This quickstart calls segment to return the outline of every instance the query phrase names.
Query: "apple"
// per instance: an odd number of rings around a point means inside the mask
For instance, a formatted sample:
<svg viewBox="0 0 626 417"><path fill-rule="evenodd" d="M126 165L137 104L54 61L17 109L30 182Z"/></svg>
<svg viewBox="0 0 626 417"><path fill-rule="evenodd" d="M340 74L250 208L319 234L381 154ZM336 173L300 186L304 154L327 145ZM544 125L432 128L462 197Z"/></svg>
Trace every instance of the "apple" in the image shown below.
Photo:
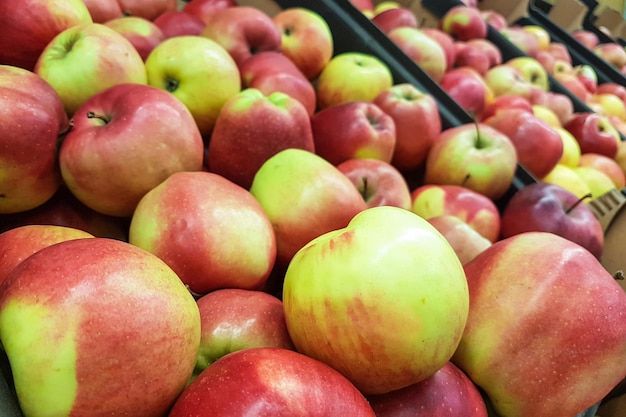
<svg viewBox="0 0 626 417"><path fill-rule="evenodd" d="M375 6L373 0L349 0L350 5L351 4L360 11L362 12L369 13L373 13L374 11Z"/></svg>
<svg viewBox="0 0 626 417"><path fill-rule="evenodd" d="M532 107L534 115L539 118L545 121L550 127L554 128L558 127L562 127L562 123L557 115L553 110L546 106L541 104L533 104Z"/></svg>
<svg viewBox="0 0 626 417"><path fill-rule="evenodd" d="M375 417L373 410L365 398L347 378L329 366L305 355L288 349L268 347L259 347L240 350L224 356L212 364L195 379L178 398L168 415L170 417L180 417L192 415L199 417L226 417L250 415L261 417L292 416L307 413L323 416L348 415L356 417Z"/></svg>
<svg viewBox="0 0 626 417"><path fill-rule="evenodd" d="M282 32L269 15L257 8L250 6L225 7L214 12L207 18L205 27L200 36L209 38L221 45L231 56L238 66L255 53L263 51L279 51L281 47Z"/></svg>
<svg viewBox="0 0 626 417"><path fill-rule="evenodd" d="M443 15L440 19L439 24L439 28L450 35L457 40L464 41L479 38L486 38L488 27L478 8L465 5L451 6Z"/></svg>
<svg viewBox="0 0 626 417"><path fill-rule="evenodd" d="M481 9L481 15L483 19L487 23L491 26L497 31L498 31L509 26L506 17L497 10L491 9Z"/></svg>
<svg viewBox="0 0 626 417"><path fill-rule="evenodd" d="M410 9L404 6L399 6L382 11L376 14L370 19L373 24L384 33L388 33L392 30L399 27L409 27L418 28L419 25L416 14Z"/></svg>
<svg viewBox="0 0 626 417"><path fill-rule="evenodd" d="M602 94L613 94L620 98L621 100L626 102L626 86L619 84L615 82L602 82L597 87L597 93Z"/></svg>
<svg viewBox="0 0 626 417"><path fill-rule="evenodd" d="M477 38L466 41L455 41L457 47L455 57L454 66L459 67L468 66L473 68L483 76L493 66L502 64L502 54L496 45L488 39Z"/></svg>
<svg viewBox="0 0 626 417"><path fill-rule="evenodd" d="M327 107L314 114L311 118L311 127L313 135L315 153L322 157L332 164L337 165L349 159L356 158L366 158L377 159L389 163L392 159L397 143L397 129L393 116L373 102L365 101L352 101Z"/></svg>
<svg viewBox="0 0 626 417"><path fill-rule="evenodd" d="M571 133L562 127L554 127L554 129L560 136L563 143L563 152L561 157L558 163L571 167L578 166L581 157L581 153L580 146L577 141Z"/></svg>
<svg viewBox="0 0 626 417"><path fill-rule="evenodd" d="M551 91L544 91L539 89L535 89L528 99L532 105L541 105L546 107L554 112L558 118L562 127L570 118L574 112L574 105L572 99L565 94Z"/></svg>
<svg viewBox="0 0 626 417"><path fill-rule="evenodd" d="M273 20L281 34L281 45L280 52L284 55L310 80L315 80L333 56L334 48L334 41L330 27L324 18L318 13L310 9L301 7L290 7L273 16Z"/></svg>
<svg viewBox="0 0 626 417"><path fill-rule="evenodd" d="M409 172L423 167L428 153L432 144L438 137L442 130L442 122L437 102L434 96L428 92L424 92L414 85L409 83L398 83L380 92L375 98L373 102L393 119L395 127L395 146L392 153L391 164L402 172Z"/></svg>
<svg viewBox="0 0 626 417"><path fill-rule="evenodd" d="M209 19L211 15L218 11L226 8L239 6L236 0L190 0L185 3L180 10L186 13L196 17L202 21L204 26Z"/></svg>
<svg viewBox="0 0 626 417"><path fill-rule="evenodd" d="M538 178L544 177L559 161L563 153L563 143L559 134L546 122L532 113L519 109L506 109L498 112L483 122L507 136L515 146L518 162L531 174Z"/></svg>
<svg viewBox="0 0 626 417"><path fill-rule="evenodd" d="M588 250L600 260L604 243L604 236L602 227L598 219L588 205L583 203L584 199L580 198L572 192L560 186L544 182L538 182L530 184L519 190L512 196L503 210L501 221L501 237L505 238L525 232L548 232L556 234L580 245Z"/></svg>
<svg viewBox="0 0 626 417"><path fill-rule="evenodd" d="M124 36L135 48L144 61L155 46L165 39L163 32L156 24L151 21L141 17L128 15L116 18L106 22L103 24L115 30Z"/></svg>
<svg viewBox="0 0 626 417"><path fill-rule="evenodd" d="M572 168L575 174L579 176L589 188L591 201L615 189L615 184L609 176L601 170L592 166L580 165Z"/></svg>
<svg viewBox="0 0 626 417"><path fill-rule="evenodd" d="M539 61L529 56L518 56L520 57L515 57L505 62L504 65L510 66L517 69L523 78L529 82L532 85L542 90L547 91L550 89L548 74L546 70Z"/></svg>
<svg viewBox="0 0 626 417"><path fill-rule="evenodd" d="M181 10L172 10L160 14L153 22L161 31L165 39L167 39L175 36L196 35L200 35L204 28L205 24L200 18L190 13L187 13Z"/></svg>
<svg viewBox="0 0 626 417"><path fill-rule="evenodd" d="M448 362L432 376L420 382L401 389L384 394L367 396L368 400L375 412L377 417L398 417L411 415L417 417L423 416L440 417L448 416L487 417L487 408L479 390L467 376L456 366L452 362Z"/></svg>
<svg viewBox="0 0 626 417"><path fill-rule="evenodd" d="M581 149L581 153L585 153L589 152L601 154L613 158L616 156L620 139L619 134L608 119L608 118L597 113L591 112L575 112L564 126L577 140Z"/></svg>
<svg viewBox="0 0 626 417"><path fill-rule="evenodd" d="M522 29L530 33L535 36L538 42L538 47L539 51L543 51L547 50L551 42L552 42L550 33L546 28L538 24L530 24L528 25L522 25Z"/></svg>
<svg viewBox="0 0 626 417"><path fill-rule="evenodd" d="M626 176L626 141L620 141L618 144L618 150L616 155L614 158L625 174Z"/></svg>
<svg viewBox="0 0 626 417"><path fill-rule="evenodd" d="M518 49L522 54L524 56L535 58L540 50L538 39L531 33L523 29L523 26L511 25L499 30L498 33L500 35L514 47ZM550 50L549 46L547 50Z"/></svg>
<svg viewBox="0 0 626 417"><path fill-rule="evenodd" d="M368 207L387 206L393 206L409 210L411 206L411 199L409 186L405 178L400 171L391 164L381 160L368 158L353 158L345 161L337 165L337 169L350 179L357 188L365 201Z"/></svg>
<svg viewBox="0 0 626 417"><path fill-rule="evenodd" d="M551 42L548 46L547 51L551 53L557 60L573 65L572 58L568 48L564 43L558 42Z"/></svg>
<svg viewBox="0 0 626 417"><path fill-rule="evenodd" d="M3 150L0 156L0 196L0 214L16 213L36 208L43 204L55 194L62 182L56 159L56 150L58 138L69 128L68 117L64 110L62 101L54 89L41 76L22 68L9 65L0 65L0 106L4 109L0 114L0 146Z"/></svg>
<svg viewBox="0 0 626 417"><path fill-rule="evenodd" d="M9 361L16 392L24 415L67 415L77 412L87 415L118 415L149 416L164 415L182 392L193 371L200 341L200 317L196 302L175 273L159 258L129 243L103 238L83 238L64 241L41 249L18 264L5 279L0 288L0 340Z"/></svg>
<svg viewBox="0 0 626 417"><path fill-rule="evenodd" d="M149 84L169 92L185 104L191 113L203 137L208 137L212 131L217 117L225 102L241 90L241 77L236 63L224 48L215 42L205 37L188 35L166 39L156 46L146 61L145 65Z"/></svg>
<svg viewBox="0 0 626 417"><path fill-rule="evenodd" d="M300 101L284 93L276 92L266 95L257 89L247 88L230 98L223 106L218 116L208 147L207 165L210 171L223 176L244 188L249 189L256 173L266 160L280 151L289 148L299 149L314 152L315 146L311 120L306 108Z"/></svg>
<svg viewBox="0 0 626 417"><path fill-rule="evenodd" d="M472 66L461 66L450 69L444 74L439 83L440 87L464 110L474 118L478 117L484 110L494 99L493 91L486 82L485 78Z"/></svg>
<svg viewBox="0 0 626 417"><path fill-rule="evenodd" d="M94 236L82 230L69 227L52 225L26 225L11 229L0 234L0 285L14 268L25 259L39 250L56 243L72 239L87 238L95 237Z"/></svg>
<svg viewBox="0 0 626 417"><path fill-rule="evenodd" d="M432 145L426 160L424 181L428 184L451 185L462 185L495 200L503 196L510 187L514 178L518 160L513 142L506 135L484 123L468 123L444 130L437 140Z"/></svg>
<svg viewBox="0 0 626 417"><path fill-rule="evenodd" d="M316 87L318 110L334 105L351 101L371 101L382 91L393 85L393 77L390 69L384 62L374 55L368 53L354 52L345 52L334 55L321 72L316 82Z"/></svg>
<svg viewBox="0 0 626 417"><path fill-rule="evenodd" d="M332 164L313 152L295 148L287 148L268 158L256 172L250 190L253 196L258 200L268 216L274 228L277 244L277 266L287 266L296 252L312 239L329 231L344 227L358 213L366 209L367 205L359 191L348 177Z"/></svg>
<svg viewBox="0 0 626 417"><path fill-rule="evenodd" d="M538 87L529 82L520 72L517 68L504 64L495 65L486 72L483 77L485 83L490 89L494 97L498 97L502 95L517 95L524 98L529 99Z"/></svg>
<svg viewBox="0 0 626 417"><path fill-rule="evenodd" d="M616 42L609 42L605 43L601 43L595 46L592 50L595 54L604 60L611 65L619 69L626 66L626 49L621 45Z"/></svg>
<svg viewBox="0 0 626 417"><path fill-rule="evenodd" d="M60 33L73 26L91 23L92 19L88 9L82 0L59 0L55 1L41 0L25 0L20 3L18 8L13 2L1 2L0 7L0 25L3 29L0 39L0 64L16 66L29 70L33 70L39 57L47 45Z"/></svg>
<svg viewBox="0 0 626 417"><path fill-rule="evenodd" d="M225 288L215 290L200 297L197 301L200 314L201 328L200 346L194 372L194 378L218 359L230 353L245 349L265 347L271 347L294 350L285 322L283 304L281 300L274 296L262 291L236 288Z"/></svg>
<svg viewBox="0 0 626 417"><path fill-rule="evenodd" d="M587 105L599 113L607 117L613 117L621 121L626 121L626 102L618 97L617 95L610 93L595 93L590 96L588 100Z"/></svg>
<svg viewBox="0 0 626 417"><path fill-rule="evenodd" d="M615 158L610 158L604 155L587 152L587 153L580 155L578 166L588 166L593 167L601 171L611 179L615 188L620 190L626 187L626 175Z"/></svg>
<svg viewBox="0 0 626 417"><path fill-rule="evenodd" d="M573 67L573 70L575 74L581 81L588 91L593 94L596 93L598 84L598 76L596 71L594 67L588 64L580 64Z"/></svg>
<svg viewBox="0 0 626 417"><path fill-rule="evenodd" d="M429 223L437 229L446 239L451 245L460 261L464 265L492 244L491 242L468 224L456 216L452 215L444 214L427 219Z"/></svg>
<svg viewBox="0 0 626 417"><path fill-rule="evenodd" d="M104 23L109 20L124 16L124 13L118 0L83 0L84 5L86 6L94 23Z"/></svg>
<svg viewBox="0 0 626 417"><path fill-rule="evenodd" d="M81 104L94 95L116 85L126 83L147 84L146 69L143 60L133 45L119 32L102 24L89 23L70 27L59 34L48 43L37 60L34 71L50 84L60 96L67 114L71 117Z"/></svg>
<svg viewBox="0 0 626 417"><path fill-rule="evenodd" d="M554 167L547 175L540 179L539 181L557 185L569 191L575 195L581 200L590 198L591 190L585 181L574 171L574 167L560 163L557 163Z"/></svg>
<svg viewBox="0 0 626 417"><path fill-rule="evenodd" d="M544 67L548 74L552 75L555 71L557 61L558 62L563 62L557 60L555 56L546 50L542 50L537 52L535 59ZM570 65L572 64L567 64Z"/></svg>
<svg viewBox="0 0 626 417"><path fill-rule="evenodd" d="M176 10L178 6L178 2L174 0L117 0L124 15L128 15L140 17L153 21L156 18L161 14L168 11Z"/></svg>
<svg viewBox="0 0 626 417"><path fill-rule="evenodd" d="M446 59L446 71L451 69L454 66L456 58L456 49L455 45L456 41L449 35L443 31L437 28L427 27L420 27L421 31L436 41L440 45L444 52Z"/></svg>
<svg viewBox="0 0 626 417"><path fill-rule="evenodd" d="M418 28L409 27L405 26L394 29L387 33L388 38L432 79L437 82L441 80L447 68L447 59L446 54L441 44Z"/></svg>
<svg viewBox="0 0 626 417"><path fill-rule="evenodd" d="M93 96L80 106L72 120L72 127L61 142L59 152L59 163L63 179L69 190L83 203L94 210L104 214L123 217L131 216L142 196L175 172L202 170L203 154L202 138L191 114L182 102L167 92L154 87L140 84L119 84Z"/></svg>
<svg viewBox="0 0 626 417"><path fill-rule="evenodd" d="M265 95L269 95L274 92L282 92L298 100L306 109L308 114L311 116L315 113L317 104L317 98L314 86L293 62L287 56L280 52L274 51L263 51L253 55L244 62L240 67L240 73L242 80L242 89L254 88L260 91Z"/></svg>
<svg viewBox="0 0 626 417"><path fill-rule="evenodd" d="M583 81L573 72L566 71L564 72L555 72L552 77L563 87L580 100L585 103L588 102L591 94Z"/></svg>
<svg viewBox="0 0 626 417"><path fill-rule="evenodd" d="M571 36L587 48L591 50L600 43L598 35L594 32L589 30L582 29L578 29L571 32Z"/></svg>
<svg viewBox="0 0 626 417"><path fill-rule="evenodd" d="M616 311L626 310L626 293L592 253L580 245L553 233L541 232L526 232L498 241L464 266L470 293L470 313L461 342L452 359L483 391L498 415L515 416L572 416L582 412L600 401L626 374L626 364L621 361L626 354L626 322Z"/></svg>
<svg viewBox="0 0 626 417"><path fill-rule="evenodd" d="M385 1L375 2L374 5L373 15L372 17L377 14L379 14L387 10L397 8L402 6L399 2L391 0L383 0Z"/></svg>
<svg viewBox="0 0 626 417"><path fill-rule="evenodd" d="M411 210L422 218L427 219L449 215L456 217L468 225L488 241L493 242L499 238L500 232L500 213L494 201L484 195L463 186L455 185L446 185L424 184L412 190L411 195Z"/></svg>
<svg viewBox="0 0 626 417"><path fill-rule="evenodd" d="M515 108L521 109L530 113L533 113L533 104L531 104L530 100L521 96L512 94L504 94L493 99L485 105L482 112L480 112L477 116L481 122L496 114L498 111L506 109Z"/></svg>

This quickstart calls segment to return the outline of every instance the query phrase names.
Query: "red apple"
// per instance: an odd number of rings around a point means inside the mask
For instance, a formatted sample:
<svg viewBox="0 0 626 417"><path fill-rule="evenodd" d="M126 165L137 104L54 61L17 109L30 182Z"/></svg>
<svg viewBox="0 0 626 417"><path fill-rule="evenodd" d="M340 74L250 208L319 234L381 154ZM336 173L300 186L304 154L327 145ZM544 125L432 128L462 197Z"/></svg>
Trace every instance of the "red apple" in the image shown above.
<svg viewBox="0 0 626 417"><path fill-rule="evenodd" d="M83 0L83 2L86 6L91 16L94 23L105 23L106 21L120 17L124 15L118 0Z"/></svg>
<svg viewBox="0 0 626 417"><path fill-rule="evenodd" d="M202 169L203 151L202 138L190 112L182 102L166 91L140 84L119 84L93 96L80 106L72 120L72 128L63 139L59 152L59 163L65 184L80 201L94 210L109 215L130 217L142 196L176 171L197 171Z"/></svg>
<svg viewBox="0 0 626 417"><path fill-rule="evenodd" d="M437 139L442 129L442 123L436 99L430 94L422 91L412 84L408 83L398 83L383 91L374 99L374 103L394 120L396 141L391 160L391 164L402 172L410 172L423 166L432 143Z"/></svg>
<svg viewBox="0 0 626 417"><path fill-rule="evenodd" d="M144 18L136 16L124 16L107 21L104 24L122 34L135 48L144 61L156 45L157 45L166 38L160 28L153 22Z"/></svg>
<svg viewBox="0 0 626 417"><path fill-rule="evenodd" d="M478 38L486 38L487 34L487 24L483 18L479 9L465 5L460 5L452 7L446 11L439 21L439 28L450 35L457 40L465 41Z"/></svg>
<svg viewBox="0 0 626 417"><path fill-rule="evenodd" d="M205 24L214 13L218 11L226 8L238 6L236 0L191 0L182 6L182 11L196 17Z"/></svg>
<svg viewBox="0 0 626 417"><path fill-rule="evenodd" d="M481 14L484 20L491 26L498 31L504 28L508 27L508 22L505 16L496 10L492 9L488 9L484 10L481 10Z"/></svg>
<svg viewBox="0 0 626 417"><path fill-rule="evenodd" d="M450 69L454 66L456 55L455 40L448 34L438 28L420 27L421 31L425 34L434 39L442 48L444 52L446 59L446 70Z"/></svg>
<svg viewBox="0 0 626 417"><path fill-rule="evenodd" d="M565 44L558 42L551 42L548 46L547 51L554 56L556 60L561 61L567 63L571 65L573 64L571 55L569 52L569 50Z"/></svg>
<svg viewBox="0 0 626 417"><path fill-rule="evenodd" d="M578 166L588 166L596 168L606 174L612 181L616 189L620 190L626 187L626 175L615 158L611 158L605 155L588 152L580 155Z"/></svg>
<svg viewBox="0 0 626 417"><path fill-rule="evenodd" d="M540 49L538 40L531 32L524 30L523 26L511 25L513 26L508 26L499 30L498 33L508 41L515 47L519 49L525 56L536 57Z"/></svg>
<svg viewBox="0 0 626 417"><path fill-rule="evenodd" d="M367 158L354 158L345 161L337 165L337 169L349 178L357 188L363 197L368 207L387 206L394 206L410 210L411 204L410 189L402 173L389 163L380 160Z"/></svg>
<svg viewBox="0 0 626 417"><path fill-rule="evenodd" d="M590 93L595 94L597 90L598 80L598 76L596 71L592 65L586 64L580 64L573 67L574 73L585 87Z"/></svg>
<svg viewBox="0 0 626 417"><path fill-rule="evenodd" d="M592 49L594 53L604 60L608 63L619 69L626 66L626 49L621 45L616 42L609 42L605 43L601 43L596 46Z"/></svg>
<svg viewBox="0 0 626 417"><path fill-rule="evenodd" d="M473 68L483 76L493 66L502 64L502 55L496 44L487 39L478 38L467 41L456 41L457 48L455 55L455 66L458 67L468 66Z"/></svg>
<svg viewBox="0 0 626 417"><path fill-rule="evenodd" d="M530 113L533 113L532 103L526 98L512 94L505 94L495 98L486 105L481 113L478 115L480 120L483 121L496 114L498 111L508 109L515 108L524 110Z"/></svg>
<svg viewBox="0 0 626 417"><path fill-rule="evenodd" d="M403 6L390 8L374 15L370 20L384 33L388 33L395 28L408 26L409 27L418 28L419 26L415 13L410 9Z"/></svg>
<svg viewBox="0 0 626 417"><path fill-rule="evenodd" d="M465 264L470 261L493 243L491 242L468 224L459 218L453 215L440 215L428 219L428 222L438 230L446 239L451 245L462 264Z"/></svg>
<svg viewBox="0 0 626 417"><path fill-rule="evenodd" d="M297 352L286 349L265 347L245 349L227 355L212 364L195 379L178 398L168 415L170 417L180 417L192 415L199 417L227 417L249 415L261 417L292 416L307 413L326 416L347 415L355 417L375 417L374 412L365 398L347 378L326 364Z"/></svg>
<svg viewBox="0 0 626 417"><path fill-rule="evenodd" d="M215 126L208 147L207 165L210 171L221 175L247 189L251 186L255 174L266 160L281 150L289 148L296 148L313 152L315 148L310 118L306 108L299 100L280 92L275 92L265 96L259 89L247 88L229 99L222 108L216 120Z"/></svg>
<svg viewBox="0 0 626 417"><path fill-rule="evenodd" d="M602 82L597 87L597 94L613 94L620 98L622 101L626 102L626 86L619 84L615 82Z"/></svg>
<svg viewBox="0 0 626 417"><path fill-rule="evenodd" d="M447 59L444 50L440 44L430 36L426 35L421 29L410 27L400 27L390 31L387 35L409 58L423 69L425 73L435 81L440 81L446 71L447 65Z"/></svg>
<svg viewBox="0 0 626 417"><path fill-rule="evenodd" d="M439 83L442 89L464 109L468 113L474 117L481 114L484 110L485 106L493 100L492 90L486 82L484 77L474 68L469 66L463 66L450 69L444 74Z"/></svg>
<svg viewBox="0 0 626 417"><path fill-rule="evenodd" d="M376 104L372 102L362 101L353 101L326 107L312 116L311 121L315 152L333 165L337 165L349 159L356 158L369 158L381 160L387 163L391 162L397 142L396 138L397 130L393 117Z"/></svg>
<svg viewBox="0 0 626 417"><path fill-rule="evenodd" d="M201 35L205 25L201 19L191 13L187 13L181 10L174 10L165 12L158 16L153 22L161 31L165 39L176 36L195 35Z"/></svg>
<svg viewBox="0 0 626 417"><path fill-rule="evenodd" d="M374 4L373 0L349 0L350 3L359 10L363 12L373 12L375 7Z"/></svg>
<svg viewBox="0 0 626 417"><path fill-rule="evenodd" d="M570 119L574 112L574 105L572 99L568 96L564 94L551 91L545 91L538 89L534 90L529 99L532 105L542 105L553 111L558 118L561 125L564 125Z"/></svg>
<svg viewBox="0 0 626 417"><path fill-rule="evenodd" d="M176 10L178 5L177 0L117 0L124 15L127 15L141 17L152 21L158 17L162 13L173 10Z"/></svg>
<svg viewBox="0 0 626 417"><path fill-rule="evenodd" d="M581 149L581 153L586 153L590 152L604 155L610 158L615 158L620 140L619 134L606 117L594 112L575 112L564 126L577 140Z"/></svg>
<svg viewBox="0 0 626 417"><path fill-rule="evenodd" d="M578 29L571 32L571 36L587 48L591 50L599 44L599 38L596 33L589 30L582 29Z"/></svg>

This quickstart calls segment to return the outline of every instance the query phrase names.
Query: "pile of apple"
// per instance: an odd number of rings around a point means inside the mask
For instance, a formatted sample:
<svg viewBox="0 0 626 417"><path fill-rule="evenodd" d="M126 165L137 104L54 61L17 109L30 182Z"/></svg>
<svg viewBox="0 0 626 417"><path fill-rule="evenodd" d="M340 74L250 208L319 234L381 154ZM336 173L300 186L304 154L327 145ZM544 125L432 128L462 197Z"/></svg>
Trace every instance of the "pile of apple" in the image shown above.
<svg viewBox="0 0 626 417"><path fill-rule="evenodd" d="M626 76L626 47L614 41L612 42L600 42L599 36L591 30L583 29L578 29L571 32L571 36L577 40L583 45L603 59L612 66L614 66L617 71Z"/></svg>
<svg viewBox="0 0 626 417"><path fill-rule="evenodd" d="M497 96L475 111L477 122L445 128L435 98L411 84L395 81L387 64L375 56L359 52L335 53L332 29L321 15L310 9L231 0L137 1L24 0L19 8L0 2L0 254L0 346L10 369L9 384L24 417L55 416L369 416L426 415L571 417L599 403L626 377L626 293L600 262L604 237L598 220L578 194L544 180L521 188L502 209L498 203L513 188L519 163L546 170L547 155L558 149L557 165L569 157L582 167L584 143L571 129L573 151L566 154L555 124L563 122L545 108L541 118L527 101L496 108ZM612 160L598 156L586 165L601 172ZM541 142L524 152L524 140L512 127ZM611 142L597 133L591 143Z"/></svg>

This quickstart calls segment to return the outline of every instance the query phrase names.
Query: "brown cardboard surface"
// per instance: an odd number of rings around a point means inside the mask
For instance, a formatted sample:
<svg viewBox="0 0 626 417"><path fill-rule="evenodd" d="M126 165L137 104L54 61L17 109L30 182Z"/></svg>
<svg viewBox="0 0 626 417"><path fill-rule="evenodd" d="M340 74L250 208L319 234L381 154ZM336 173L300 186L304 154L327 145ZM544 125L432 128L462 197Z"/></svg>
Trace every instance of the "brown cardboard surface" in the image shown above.
<svg viewBox="0 0 626 417"><path fill-rule="evenodd" d="M611 33L615 37L626 37L626 21L622 17L620 13L612 9L606 8L598 14L594 24L598 27L606 27Z"/></svg>
<svg viewBox="0 0 626 417"><path fill-rule="evenodd" d="M578 0L556 0L552 6L547 16L557 25L569 32L582 28L584 18L588 12L588 8L585 4Z"/></svg>
<svg viewBox="0 0 626 417"><path fill-rule="evenodd" d="M529 0L517 1L487 0L478 0L478 7L482 10L493 10L504 16L509 24L519 19L528 15Z"/></svg>

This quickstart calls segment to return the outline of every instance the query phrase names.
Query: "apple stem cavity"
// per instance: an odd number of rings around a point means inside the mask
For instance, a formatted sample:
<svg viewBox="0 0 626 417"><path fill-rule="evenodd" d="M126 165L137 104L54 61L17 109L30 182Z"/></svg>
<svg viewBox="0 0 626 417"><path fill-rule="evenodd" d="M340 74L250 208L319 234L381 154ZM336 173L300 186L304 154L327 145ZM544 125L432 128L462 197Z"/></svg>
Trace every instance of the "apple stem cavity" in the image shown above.
<svg viewBox="0 0 626 417"><path fill-rule="evenodd" d="M171 93L175 92L179 87L180 84L178 80L171 78L168 77L165 81L165 85L164 86L165 90Z"/></svg>
<svg viewBox="0 0 626 417"><path fill-rule="evenodd" d="M88 111L87 114L87 118L92 119L97 119L103 122L103 124L108 124L110 120L105 116L103 115L96 114L96 113L92 111Z"/></svg>
<svg viewBox="0 0 626 417"><path fill-rule="evenodd" d="M370 191L368 188L368 178L366 177L362 177L362 186L359 191L363 198L366 202L370 200L371 195Z"/></svg>
<svg viewBox="0 0 626 417"><path fill-rule="evenodd" d="M613 276L614 279L619 281L620 280L624 280L624 274L622 270L618 270Z"/></svg>
<svg viewBox="0 0 626 417"><path fill-rule="evenodd" d="M568 214L574 209L582 202L587 199L592 197L592 195L591 193L587 193L581 197L570 207L565 210L565 213Z"/></svg>

